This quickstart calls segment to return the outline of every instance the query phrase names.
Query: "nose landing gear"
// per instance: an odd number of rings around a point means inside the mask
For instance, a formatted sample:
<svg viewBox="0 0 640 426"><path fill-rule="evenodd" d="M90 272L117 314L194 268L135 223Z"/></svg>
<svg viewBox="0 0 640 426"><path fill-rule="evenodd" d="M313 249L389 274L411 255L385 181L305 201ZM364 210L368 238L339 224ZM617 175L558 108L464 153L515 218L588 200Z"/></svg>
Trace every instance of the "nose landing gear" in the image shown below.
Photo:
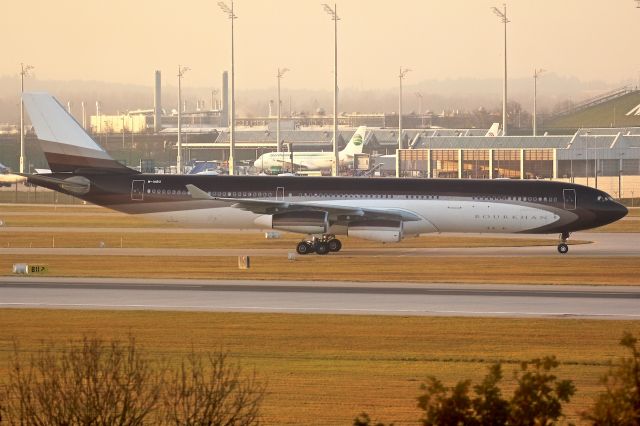
<svg viewBox="0 0 640 426"><path fill-rule="evenodd" d="M560 236L561 242L558 244L557 249L560 254L565 254L568 252L569 248L566 242L568 239L570 235L570 233L565 231Z"/></svg>
<svg viewBox="0 0 640 426"><path fill-rule="evenodd" d="M314 252L320 255L325 255L331 252L337 252L341 250L342 244L340 240L336 239L334 235L328 235L328 234L321 237L313 237L308 240L304 240L298 243L296 247L296 252L301 255L305 255Z"/></svg>

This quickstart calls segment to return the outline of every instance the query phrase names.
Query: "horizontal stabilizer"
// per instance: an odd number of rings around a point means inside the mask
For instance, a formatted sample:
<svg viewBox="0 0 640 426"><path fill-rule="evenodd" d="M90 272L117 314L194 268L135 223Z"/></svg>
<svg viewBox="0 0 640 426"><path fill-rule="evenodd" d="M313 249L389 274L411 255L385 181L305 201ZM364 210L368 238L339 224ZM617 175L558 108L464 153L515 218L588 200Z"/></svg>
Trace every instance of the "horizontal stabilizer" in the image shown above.
<svg viewBox="0 0 640 426"><path fill-rule="evenodd" d="M90 181L82 176L73 176L66 179L61 179L39 174L20 174L28 179L28 181L37 185L48 187L51 185L56 185L60 188L76 194L86 194L90 189Z"/></svg>

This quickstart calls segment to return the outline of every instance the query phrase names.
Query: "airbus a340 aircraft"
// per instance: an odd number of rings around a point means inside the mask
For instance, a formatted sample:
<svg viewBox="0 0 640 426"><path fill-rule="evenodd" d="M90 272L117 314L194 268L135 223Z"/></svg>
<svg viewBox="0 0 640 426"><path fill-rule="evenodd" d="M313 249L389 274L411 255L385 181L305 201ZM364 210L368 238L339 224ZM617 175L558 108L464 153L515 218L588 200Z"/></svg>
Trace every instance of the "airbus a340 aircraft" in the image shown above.
<svg viewBox="0 0 640 426"><path fill-rule="evenodd" d="M605 225L626 216L628 210L602 191L574 184L536 180L480 180L253 176L179 175L143 174L117 163L95 142L52 96L44 93L24 94L24 102L52 172L47 175L28 175L29 181L119 211L179 223L226 229L282 230L306 235L296 247L299 254L338 252L343 244L335 236L344 235L382 242L397 242L407 237L436 232L560 234L559 253L566 253L568 249L566 242L571 232Z"/></svg>
<svg viewBox="0 0 640 426"><path fill-rule="evenodd" d="M255 168L262 171L273 170L291 169L309 171L314 171L331 168L334 161L333 152L301 152L291 156L291 153L283 152L269 152L261 155L254 163ZM365 141L366 131L366 126L361 126L357 130L343 150L339 151L339 160L340 166L345 166L353 162L354 155L361 153Z"/></svg>

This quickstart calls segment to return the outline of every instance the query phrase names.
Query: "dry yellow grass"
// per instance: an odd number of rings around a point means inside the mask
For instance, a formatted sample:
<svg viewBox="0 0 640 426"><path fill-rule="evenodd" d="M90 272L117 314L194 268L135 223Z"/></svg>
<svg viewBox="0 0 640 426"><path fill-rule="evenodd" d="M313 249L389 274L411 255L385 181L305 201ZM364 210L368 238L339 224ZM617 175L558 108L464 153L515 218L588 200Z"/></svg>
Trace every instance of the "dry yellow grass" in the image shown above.
<svg viewBox="0 0 640 426"><path fill-rule="evenodd" d="M110 213L119 214L119 213L109 209L91 204L81 205L66 205L68 204L54 205L49 204L34 206L35 205L15 204L8 204L0 204L0 212L39 212L58 213L62 214L67 213Z"/></svg>
<svg viewBox="0 0 640 426"><path fill-rule="evenodd" d="M141 228L156 227L173 227L172 224L163 223L151 221L140 216L119 214L107 215L102 214L98 215L93 215L90 213L81 216L73 215L66 215L63 213L53 213L49 215L39 216L23 216L13 215L5 216L3 220L6 226L68 227L102 227L106 228L117 227Z"/></svg>
<svg viewBox="0 0 640 426"><path fill-rule="evenodd" d="M481 257L462 258L458 257L398 257L393 259L377 257L351 257L347 255L314 256L302 257L295 261L287 261L284 257L253 257L251 270L238 270L236 257L213 257L83 256L5 255L0 260L0 275L10 275L13 264L23 262L48 265L50 276L177 278L284 280L300 280L310 282L321 280L375 281L480 283L638 285L640 276L640 262L634 257L581 258L577 257L525 257L503 258Z"/></svg>
<svg viewBox="0 0 640 426"><path fill-rule="evenodd" d="M105 338L125 339L128 333L134 334L140 344L156 357L171 360L191 350L204 351L224 347L248 368L255 367L261 377L268 380L268 394L264 408L265 424L348 424L363 409L374 417L400 425L415 424L420 414L415 405L420 383L429 375L435 375L449 384L464 378L480 380L490 363L500 360L505 361L505 387L512 386L511 373L520 361L552 354L557 355L563 364L558 376L575 380L578 391L568 410L576 421L575 413L589 405L594 394L599 390L598 377L605 372L607 361L623 354L617 343L624 329L640 335L640 322L610 321L359 316L167 312L124 311L33 310L0 310L0 375L4 377L13 337L20 340L22 349L29 351L39 348L44 340L61 341L87 333Z"/></svg>
<svg viewBox="0 0 640 426"><path fill-rule="evenodd" d="M640 220L625 220L623 219L616 222L602 227L589 230L589 232L595 232L630 233L636 233L640 232Z"/></svg>
<svg viewBox="0 0 640 426"><path fill-rule="evenodd" d="M629 212L628 216L631 217L639 217L640 215L640 208L636 207L632 208L628 208Z"/></svg>
<svg viewBox="0 0 640 426"><path fill-rule="evenodd" d="M23 232L17 229L0 233L0 247L52 247L55 239L55 247L62 248L98 247L102 241L108 247L143 248L155 247L160 248L284 248L292 250L300 239L299 235L283 233L279 239L266 239L261 232L229 233L214 234L210 233L164 233L160 230L156 233L138 233L130 231L120 233L106 232L71 232L62 230L55 232ZM433 248L454 247L512 247L535 246L553 246L558 242L550 238L525 238L442 236L435 235L416 238L408 238L399 243L387 246L398 248L412 248L429 247ZM381 243L345 237L340 237L346 248L380 248L385 246ZM585 242L571 240L572 245Z"/></svg>

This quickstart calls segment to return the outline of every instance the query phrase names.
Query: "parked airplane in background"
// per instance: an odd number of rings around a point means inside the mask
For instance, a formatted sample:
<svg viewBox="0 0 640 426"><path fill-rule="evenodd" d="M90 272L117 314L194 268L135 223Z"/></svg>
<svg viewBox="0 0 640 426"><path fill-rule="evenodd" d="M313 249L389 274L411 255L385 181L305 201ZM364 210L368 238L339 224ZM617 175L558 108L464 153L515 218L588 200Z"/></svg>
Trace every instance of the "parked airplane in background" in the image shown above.
<svg viewBox="0 0 640 426"><path fill-rule="evenodd" d="M271 152L261 155L254 163L254 167L260 171L269 171L273 170L280 171L284 170L309 171L313 171L327 169L331 169L334 159L333 152L300 152L291 154L291 152ZM361 126L356 131L348 143L343 150L339 152L340 167L344 167L352 163L354 158L354 154L362 153L362 149L366 138L366 126Z"/></svg>
<svg viewBox="0 0 640 426"><path fill-rule="evenodd" d="M485 137L494 137L499 135L500 129L500 124L498 123L493 123L491 127L490 127L485 135Z"/></svg>
<svg viewBox="0 0 640 426"><path fill-rule="evenodd" d="M0 163L0 186L11 186L14 184L26 181L26 177L12 173L10 168Z"/></svg>
<svg viewBox="0 0 640 426"><path fill-rule="evenodd" d="M306 235L295 247L300 254L315 252L321 254L341 250L342 244L336 236L345 235L381 242L397 242L406 237L437 232L560 234L559 253L567 253L567 241L571 232L605 225L626 216L628 210L602 191L576 184L535 180L484 180L310 177L183 175L142 174L115 161L96 143L53 97L44 93L25 93L23 99L52 173L47 175L28 175L29 182L78 197L89 202L127 213L144 215L169 222L227 229L282 230Z"/></svg>

